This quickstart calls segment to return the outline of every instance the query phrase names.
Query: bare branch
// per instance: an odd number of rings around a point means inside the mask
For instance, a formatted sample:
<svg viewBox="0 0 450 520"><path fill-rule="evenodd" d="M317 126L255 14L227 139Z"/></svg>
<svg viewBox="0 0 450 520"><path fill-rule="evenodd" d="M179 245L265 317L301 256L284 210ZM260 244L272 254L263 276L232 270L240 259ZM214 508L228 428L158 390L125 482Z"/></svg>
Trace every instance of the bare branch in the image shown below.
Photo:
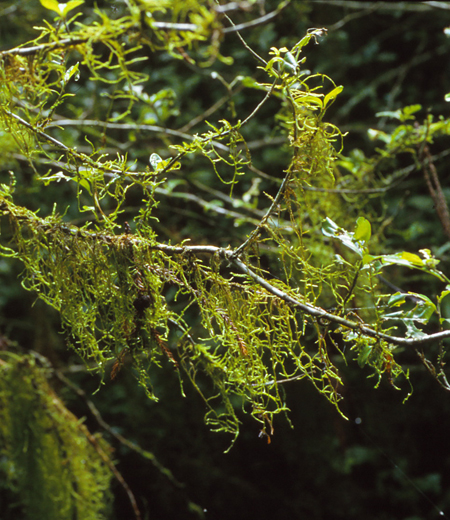
<svg viewBox="0 0 450 520"><path fill-rule="evenodd" d="M152 462L152 464L174 484L178 487L182 487L183 485L175 479L170 470L166 468L159 462L154 454L142 448L133 442L130 441L114 430L103 418L98 409L88 397L85 391L83 390L69 379L65 377L63 373L59 370L54 370L53 372L57 378L77 394L85 402L93 416L101 428L106 431L119 442Z"/></svg>
<svg viewBox="0 0 450 520"><path fill-rule="evenodd" d="M19 47L4 51L0 51L0 59L9 55L29 56L41 52L48 52L55 49L74 46L87 42L89 40L86 38L66 38L68 39L63 39L56 42L46 43L39 45L31 47Z"/></svg>
<svg viewBox="0 0 450 520"><path fill-rule="evenodd" d="M347 9L364 10L371 9L389 11L403 11L424 12L434 8L446 9L450 9L449 2L437 1L411 2L404 2L366 1L338 0L312 0L312 4L316 3L330 5L347 8Z"/></svg>
<svg viewBox="0 0 450 520"><path fill-rule="evenodd" d="M255 19L251 21L223 29L222 32L226 34L228 33L235 32L243 30L257 26L266 23L277 16L290 2L290 0L284 2L275 10L261 17Z"/></svg>
<svg viewBox="0 0 450 520"><path fill-rule="evenodd" d="M128 130L147 131L169 135L192 141L196 137L180 131L162 127L156 125L140 124L113 123L95 120L88 120L62 119L50 122L45 126L50 127L81 126L98 126L103 128L123 130ZM225 151L229 151L229 147L217 141L211 141L218 149Z"/></svg>

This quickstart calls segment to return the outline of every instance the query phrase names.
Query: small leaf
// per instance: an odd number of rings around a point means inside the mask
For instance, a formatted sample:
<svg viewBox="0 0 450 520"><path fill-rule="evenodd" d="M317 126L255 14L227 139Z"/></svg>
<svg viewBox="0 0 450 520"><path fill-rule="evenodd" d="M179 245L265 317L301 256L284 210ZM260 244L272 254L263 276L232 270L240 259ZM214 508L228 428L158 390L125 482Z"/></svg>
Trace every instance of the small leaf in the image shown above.
<svg viewBox="0 0 450 520"><path fill-rule="evenodd" d="M325 108L327 107L329 103L332 103L339 93L342 92L343 88L343 86L339 86L335 88L332 91L326 95L324 99L324 103L323 103Z"/></svg>
<svg viewBox="0 0 450 520"><path fill-rule="evenodd" d="M411 253L405 252L388 255L382 255L378 257L384 264L389 265L401 265L406 266L412 268L422 268L426 265L423 260L418 255Z"/></svg>
<svg viewBox="0 0 450 520"><path fill-rule="evenodd" d="M416 266L423 266L424 262L422 258L415 254L406 252L402 252L401 254L401 258L412 264Z"/></svg>
<svg viewBox="0 0 450 520"><path fill-rule="evenodd" d="M44 8L57 12L58 14L62 14L61 13L58 1L57 0L40 0L41 3Z"/></svg>
<svg viewBox="0 0 450 520"><path fill-rule="evenodd" d="M353 234L348 233L345 229L341 228L329 218L327 216L322 225L322 233L326 236L332 237L337 239L341 241L344 245L356 253L361 257L363 256L364 250L358 242L354 239Z"/></svg>
<svg viewBox="0 0 450 520"><path fill-rule="evenodd" d="M450 285L447 285L445 288L437 298L440 303L444 298L450 294Z"/></svg>
<svg viewBox="0 0 450 520"><path fill-rule="evenodd" d="M415 118L411 116L422 109L422 105L418 104L413 104L415 105L410 105L403 108L403 112L401 120L405 121L409 119L413 119Z"/></svg>
<svg viewBox="0 0 450 520"><path fill-rule="evenodd" d="M370 345L364 345L361 349L358 355L357 361L360 367L362 367L366 364L369 357L372 351L372 346Z"/></svg>
<svg viewBox="0 0 450 520"><path fill-rule="evenodd" d="M363 265L366 265L371 263L375 260L379 258L369 254L364 254L362 260Z"/></svg>
<svg viewBox="0 0 450 520"><path fill-rule="evenodd" d="M84 0L71 0L67 3L58 3L57 0L39 0L44 7L57 13L62 17L64 17L72 10L84 3Z"/></svg>
<svg viewBox="0 0 450 520"><path fill-rule="evenodd" d="M300 98L302 103L308 103L312 105L317 105L321 110L323 107L323 100L321 99L321 95L317 94L309 93L298 97Z"/></svg>
<svg viewBox="0 0 450 520"><path fill-rule="evenodd" d="M154 170L157 170L160 163L163 162L162 158L157 154L156 153L152 153L150 156L149 161L150 164Z"/></svg>
<svg viewBox="0 0 450 520"><path fill-rule="evenodd" d="M70 0L63 8L62 12L62 16L64 16L70 11L83 4L84 2L84 0ZM60 4L60 7L64 5L65 4Z"/></svg>
<svg viewBox="0 0 450 520"><path fill-rule="evenodd" d="M77 63L69 68L66 72L64 76L64 84L66 84L70 80L73 75L75 75L75 81L78 81L80 75L79 70L79 62L77 62Z"/></svg>
<svg viewBox="0 0 450 520"><path fill-rule="evenodd" d="M323 223L322 228L322 232L325 236L334 237L338 231L340 229L339 228L336 223L335 223L329 218L327 216Z"/></svg>
<svg viewBox="0 0 450 520"><path fill-rule="evenodd" d="M388 304L390 307L402 305L405 301L406 294L398 292L391 295L388 301Z"/></svg>
<svg viewBox="0 0 450 520"><path fill-rule="evenodd" d="M368 136L370 140L374 141L378 139L388 144L391 140L391 136L388 134L382 131L374 129L369 129L368 132Z"/></svg>
<svg viewBox="0 0 450 520"><path fill-rule="evenodd" d="M363 241L367 242L370 239L371 235L371 225L369 221L365 218L360 216L357 220L357 225L354 234L354 238L357 240Z"/></svg>

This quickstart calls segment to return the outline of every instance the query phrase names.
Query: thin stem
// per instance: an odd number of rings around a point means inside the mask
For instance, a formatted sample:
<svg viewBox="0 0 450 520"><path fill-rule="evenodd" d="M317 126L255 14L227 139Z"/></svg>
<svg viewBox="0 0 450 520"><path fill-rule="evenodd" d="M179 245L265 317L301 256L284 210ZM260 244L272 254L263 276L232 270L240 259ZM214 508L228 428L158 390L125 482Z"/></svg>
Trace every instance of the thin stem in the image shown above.
<svg viewBox="0 0 450 520"><path fill-rule="evenodd" d="M3 51L0 52L0 59L6 56L11 55L15 55L26 56L33 55L42 51L50 51L54 49L66 47L75 46L87 42L89 38L66 38L68 39L63 39L56 42L46 43L38 45L31 47L23 47L15 48Z"/></svg>
<svg viewBox="0 0 450 520"><path fill-rule="evenodd" d="M291 172L289 171L285 177L271 205L257 226L243 243L234 251L233 256L235 258L241 255L242 253L248 246L257 236L270 217L276 207L279 203L284 193L286 187L291 177Z"/></svg>
<svg viewBox="0 0 450 520"><path fill-rule="evenodd" d="M226 28L221 31L226 34L229 33L236 32L257 26L266 23L276 17L290 2L289 0L284 2L275 10L261 17L255 19L249 22L244 23L237 25L233 24L232 27ZM229 17L227 16L228 20L232 23Z"/></svg>

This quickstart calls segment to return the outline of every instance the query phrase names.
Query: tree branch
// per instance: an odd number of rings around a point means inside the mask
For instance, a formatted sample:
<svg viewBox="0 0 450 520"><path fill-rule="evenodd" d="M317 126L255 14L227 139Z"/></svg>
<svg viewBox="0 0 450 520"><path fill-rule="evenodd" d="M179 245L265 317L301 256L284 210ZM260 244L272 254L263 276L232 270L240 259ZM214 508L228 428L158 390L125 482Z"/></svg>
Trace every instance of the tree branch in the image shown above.
<svg viewBox="0 0 450 520"><path fill-rule="evenodd" d="M428 189L433 200L436 212L440 220L445 234L450 240L450 215L446 199L442 189L442 187L427 143L425 142L421 153L418 159L421 161L424 175Z"/></svg>
<svg viewBox="0 0 450 520"><path fill-rule="evenodd" d="M127 130L148 131L177 137L191 141L196 137L181 131L162 127L156 125L140 124L114 123L94 120L60 119L49 122L46 127L84 126L96 126L109 129ZM224 151L229 151L229 147L217 141L212 141L215 147Z"/></svg>
<svg viewBox="0 0 450 520"><path fill-rule="evenodd" d="M296 307L310 315L336 323L346 328L357 331L364 335L386 341L397 345L410 346L412 347L429 343L447 338L450 338L450 330L428 335L418 339L398 337L379 332L362 323L352 321L330 313L321 308L302 302L274 286L256 273L240 260L234 257L232 252L224 250L227 258L237 267L269 292L283 300L287 303Z"/></svg>
<svg viewBox="0 0 450 520"><path fill-rule="evenodd" d="M87 42L89 38L67 38L56 42L44 43L43 44L30 47L20 47L7 50L3 51L0 51L0 59L4 57L13 55L26 56L33 55L42 51L47 52L59 48L74 46Z"/></svg>
<svg viewBox="0 0 450 520"><path fill-rule="evenodd" d="M236 32L250 28L266 23L276 17L290 2L290 0L287 0L280 5L277 9L261 17L255 19L249 22L244 23L237 25L223 29L222 32L225 34L233 32ZM230 22L232 21L227 17Z"/></svg>
<svg viewBox="0 0 450 520"><path fill-rule="evenodd" d="M370 9L392 11L403 11L424 12L434 8L446 9L446 10L450 9L450 6L448 2L440 1L406 2L396 2L374 1L363 1L341 0L313 0L312 3L316 3L336 6L339 7L343 7L347 9L364 10Z"/></svg>
<svg viewBox="0 0 450 520"><path fill-rule="evenodd" d="M265 290L308 315L334 323L363 335L385 341L389 343L401 346L416 347L450 338L450 330L429 334L425 334L419 338L407 338L394 336L375 330L365 323L353 321L331 313L322 308L303 301L293 296L273 285L267 280L259 275L250 267L235 255L238 250L226 249L211 245L192 245L174 246L160 243L156 244L148 242L145 238L127 235L127 239L130 243L145 244L149 249L158 250L170 254L178 254L183 255L190 253L195 255L202 254L216 255L233 265L242 273L252 279ZM19 208L10 201L4 197L0 196L0 210L5 214L9 214L22 222L31 221L30 225L37 226L44 231L51 232L55 230L55 224L51 224L24 208ZM68 234L110 244L117 244L122 239L122 235L113 235L83 230L73 226L60 225L58 229Z"/></svg>

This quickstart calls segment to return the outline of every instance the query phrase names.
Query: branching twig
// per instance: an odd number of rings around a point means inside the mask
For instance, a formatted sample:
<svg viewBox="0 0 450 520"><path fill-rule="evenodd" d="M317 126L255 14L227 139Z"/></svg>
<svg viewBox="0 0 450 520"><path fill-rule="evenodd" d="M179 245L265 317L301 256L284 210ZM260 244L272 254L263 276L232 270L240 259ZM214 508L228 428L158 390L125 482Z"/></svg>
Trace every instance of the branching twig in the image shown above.
<svg viewBox="0 0 450 520"><path fill-rule="evenodd" d="M226 251L226 255L232 263L242 272L246 274L269 292L306 313L313 316L336 323L346 328L360 332L363 335L383 340L393 344L413 347L441 340L446 338L450 338L450 330L424 336L420 338L407 338L392 336L375 330L365 324L352 321L337 315L332 314L319 307L303 302L272 285L265 279L257 274L238 258L233 257L233 252Z"/></svg>
<svg viewBox="0 0 450 520"><path fill-rule="evenodd" d="M291 177L291 172L289 171L286 175L271 205L261 220L258 225L248 237L233 253L233 257L236 258L242 254L242 253L248 246L258 235L270 217L276 207L279 203L284 193L286 187Z"/></svg>
<svg viewBox="0 0 450 520"><path fill-rule="evenodd" d="M172 482L176 487L183 487L183 484L176 480L169 469L165 468L157 459L153 453L143 449L136 444L130 441L118 433L104 420L99 411L92 401L88 397L86 393L80 387L76 385L69 379L64 376L61 371L55 369L54 373L57 378L83 399L95 419L101 428L106 431L119 442L139 454L145 458L150 460L154 466Z"/></svg>
<svg viewBox="0 0 450 520"><path fill-rule="evenodd" d="M422 164L424 176L438 216L441 222L444 231L447 237L450 239L450 216L448 207L439 179L436 168L433 161L427 144L425 143L419 158Z"/></svg>
<svg viewBox="0 0 450 520"><path fill-rule="evenodd" d="M313 3L317 3L331 5L338 7L343 7L348 9L365 10L369 9L380 10L386 10L422 12L427 11L433 8L450 9L448 2L438 1L408 2L400 2L372 1L335 0L313 0Z"/></svg>
<svg viewBox="0 0 450 520"><path fill-rule="evenodd" d="M0 59L7 56L15 55L24 56L28 56L33 55L40 52L47 52L55 49L74 46L87 42L89 38L67 38L55 42L45 43L38 45L30 47L20 47L7 50L3 51L0 51Z"/></svg>
<svg viewBox="0 0 450 520"><path fill-rule="evenodd" d="M238 25L234 25L231 27L223 29L222 32L226 34L232 32L236 32L257 26L266 23L276 17L290 2L290 0L284 2L275 10L261 17L255 19L249 22L243 23Z"/></svg>
<svg viewBox="0 0 450 520"><path fill-rule="evenodd" d="M96 126L109 129L126 130L148 131L173 136L192 141L195 137L187 133L162 127L156 125L140 124L114 123L95 120L62 119L53 121L47 124L46 127L86 126ZM212 141L215 147L224 151L229 151L229 147L217 141Z"/></svg>

